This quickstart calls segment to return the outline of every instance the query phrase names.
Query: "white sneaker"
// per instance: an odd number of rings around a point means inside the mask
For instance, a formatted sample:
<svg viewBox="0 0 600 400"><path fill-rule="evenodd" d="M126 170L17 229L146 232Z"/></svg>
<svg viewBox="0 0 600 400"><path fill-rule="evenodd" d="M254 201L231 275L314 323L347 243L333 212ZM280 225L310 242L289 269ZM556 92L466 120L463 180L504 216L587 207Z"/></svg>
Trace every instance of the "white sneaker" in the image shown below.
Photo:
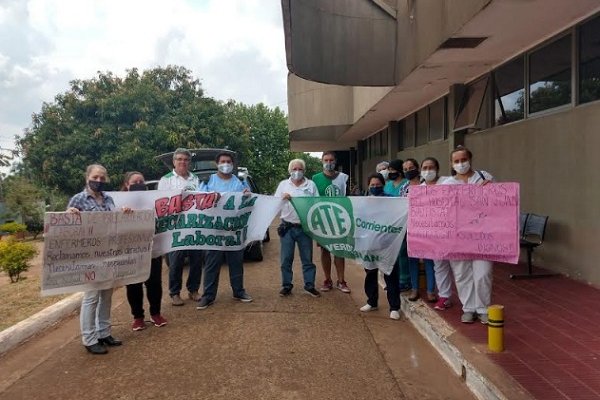
<svg viewBox="0 0 600 400"><path fill-rule="evenodd" d="M368 312L372 311L377 310L377 307L374 307L368 304L366 304L360 308L360 311L363 312Z"/></svg>
<svg viewBox="0 0 600 400"><path fill-rule="evenodd" d="M400 319L400 315L399 311L395 310L390 312L390 318L394 320L398 320Z"/></svg>

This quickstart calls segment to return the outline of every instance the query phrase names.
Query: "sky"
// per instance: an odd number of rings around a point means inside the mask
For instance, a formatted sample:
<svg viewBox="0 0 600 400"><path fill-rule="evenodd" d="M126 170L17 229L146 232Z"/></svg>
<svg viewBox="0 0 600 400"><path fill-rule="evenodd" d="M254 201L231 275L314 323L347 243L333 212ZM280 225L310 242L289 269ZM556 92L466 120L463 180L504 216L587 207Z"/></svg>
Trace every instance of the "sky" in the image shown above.
<svg viewBox="0 0 600 400"><path fill-rule="evenodd" d="M71 79L91 79L100 71L110 71L119 76L124 76L126 70L136 67L141 70L168 65L181 65L191 70L194 77L200 79L206 95L221 100L233 99L248 104L264 103L287 111L286 79L287 75L281 7L279 0L0 0L0 73L0 148L15 149L14 138L30 125L32 112L40 112L43 102L52 102L55 96L68 90Z"/></svg>

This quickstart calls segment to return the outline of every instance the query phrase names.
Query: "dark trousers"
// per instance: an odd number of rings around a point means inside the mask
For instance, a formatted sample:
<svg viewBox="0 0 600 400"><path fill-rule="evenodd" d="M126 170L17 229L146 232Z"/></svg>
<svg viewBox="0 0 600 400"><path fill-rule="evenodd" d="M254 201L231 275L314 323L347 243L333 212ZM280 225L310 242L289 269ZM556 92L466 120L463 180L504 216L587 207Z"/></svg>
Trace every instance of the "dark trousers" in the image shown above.
<svg viewBox="0 0 600 400"><path fill-rule="evenodd" d="M394 267L390 275L384 275L384 279L387 287L386 290L387 298L389 305L391 311L398 311L400 308L400 291L398 283L399 277L399 268L398 263L395 263ZM373 307L378 307L378 301L379 286L378 281L378 269L366 270L364 286L365 293L368 299L367 303Z"/></svg>
<svg viewBox="0 0 600 400"><path fill-rule="evenodd" d="M227 261L229 272L230 282L234 297L240 297L245 294L245 290L243 286L243 263L244 249L234 251L206 250L205 257L205 266L204 291L203 296L210 301L214 301L217 295L221 265Z"/></svg>
<svg viewBox="0 0 600 400"><path fill-rule="evenodd" d="M169 296L179 295L182 288L183 272L184 261L186 256L189 258L189 267L188 278L186 284L187 290L192 293L198 292L200 287L202 272L204 254L204 250L181 250L167 253L169 269Z"/></svg>
<svg viewBox="0 0 600 400"><path fill-rule="evenodd" d="M131 312L134 318L144 318L143 297L143 285L146 285L147 296L150 307L150 315L159 315L161 310L162 286L162 257L158 257L151 260L151 266L150 275L147 281L128 285L126 286L127 298L131 308Z"/></svg>

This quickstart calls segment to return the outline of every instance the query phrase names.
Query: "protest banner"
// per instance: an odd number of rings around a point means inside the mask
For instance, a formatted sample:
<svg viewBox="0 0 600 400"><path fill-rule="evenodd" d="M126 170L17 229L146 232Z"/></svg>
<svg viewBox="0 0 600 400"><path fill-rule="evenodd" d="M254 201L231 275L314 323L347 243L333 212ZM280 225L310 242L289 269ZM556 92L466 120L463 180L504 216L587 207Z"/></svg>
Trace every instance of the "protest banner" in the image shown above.
<svg viewBox="0 0 600 400"><path fill-rule="evenodd" d="M60 213L46 213L44 224L44 257L42 277L42 296L93 290L100 290L147 280L149 276L154 226L154 213L151 209L126 213L120 211L104 212Z"/></svg>
<svg viewBox="0 0 600 400"><path fill-rule="evenodd" d="M411 187L409 194L408 252L410 257L438 260L488 260L517 264L519 256L519 183L492 183L485 185L436 185Z"/></svg>
<svg viewBox="0 0 600 400"><path fill-rule="evenodd" d="M253 241L263 239L266 231L281 207L282 199L258 194L199 192L172 190L155 191L109 192L117 207L125 206L136 209L154 209L155 233L152 256L156 257L175 250L200 249L231 251L244 249L247 244Z"/></svg>
<svg viewBox="0 0 600 400"><path fill-rule="evenodd" d="M408 202L406 198L372 197L294 197L290 200L300 218L303 229L308 235L336 256L360 260L362 265L367 269L378 268L386 274L390 274L398 256L406 230L406 226L408 211Z"/></svg>

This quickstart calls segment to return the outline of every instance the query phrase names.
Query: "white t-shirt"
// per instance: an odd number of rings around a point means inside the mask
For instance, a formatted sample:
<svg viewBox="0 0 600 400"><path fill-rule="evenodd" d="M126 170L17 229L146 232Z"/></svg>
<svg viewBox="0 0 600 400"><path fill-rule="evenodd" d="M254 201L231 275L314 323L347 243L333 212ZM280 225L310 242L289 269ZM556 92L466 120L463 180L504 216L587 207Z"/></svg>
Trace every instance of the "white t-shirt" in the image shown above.
<svg viewBox="0 0 600 400"><path fill-rule="evenodd" d="M494 179L492 175L485 171L481 170L473 170L474 174L468 178L467 184L476 184L485 179L486 180L493 181ZM446 178L441 184L447 185L458 184L465 184L465 182L456 178L456 176L451 176Z"/></svg>
<svg viewBox="0 0 600 400"><path fill-rule="evenodd" d="M282 197L284 193L288 193L293 197L311 197L318 196L318 190L315 184L312 180L305 178L301 185L297 186L292 182L291 178L281 181L279 184L274 195L276 197ZM300 223L300 220L295 210L289 201L285 201L280 214L281 219L291 223Z"/></svg>

